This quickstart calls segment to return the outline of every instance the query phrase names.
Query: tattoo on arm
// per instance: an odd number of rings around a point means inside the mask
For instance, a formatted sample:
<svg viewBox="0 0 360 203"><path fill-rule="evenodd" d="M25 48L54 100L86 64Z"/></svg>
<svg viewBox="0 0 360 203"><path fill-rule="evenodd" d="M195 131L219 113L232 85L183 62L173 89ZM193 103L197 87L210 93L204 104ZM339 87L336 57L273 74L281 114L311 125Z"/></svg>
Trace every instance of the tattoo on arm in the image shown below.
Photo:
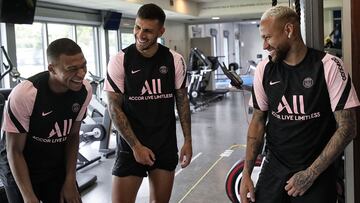
<svg viewBox="0 0 360 203"><path fill-rule="evenodd" d="M256 158L260 151L263 144L264 140L265 127L267 118L267 112L259 111L261 110L254 109L253 116L251 122L249 126L247 138L246 157L246 159L244 169L248 174L251 174L252 170L253 170Z"/></svg>
<svg viewBox="0 0 360 203"><path fill-rule="evenodd" d="M328 166L332 164L335 159L340 155L345 148L352 140L356 134L356 119L355 108L351 109L348 109L336 111L334 112L335 118L337 122L337 129L321 153L318 157L313 163L310 168L317 176L323 172Z"/></svg>
<svg viewBox="0 0 360 203"><path fill-rule="evenodd" d="M176 105L180 121L185 139L191 141L191 121L190 110L189 101L186 88L184 88L176 90L175 95L176 101Z"/></svg>
<svg viewBox="0 0 360 203"><path fill-rule="evenodd" d="M109 92L107 93L108 99L108 109L113 123L117 129L121 132L121 136L125 139L130 146L131 147L135 146L139 141L134 133L128 120L125 114L122 109L123 98L123 94L121 93L113 93Z"/></svg>

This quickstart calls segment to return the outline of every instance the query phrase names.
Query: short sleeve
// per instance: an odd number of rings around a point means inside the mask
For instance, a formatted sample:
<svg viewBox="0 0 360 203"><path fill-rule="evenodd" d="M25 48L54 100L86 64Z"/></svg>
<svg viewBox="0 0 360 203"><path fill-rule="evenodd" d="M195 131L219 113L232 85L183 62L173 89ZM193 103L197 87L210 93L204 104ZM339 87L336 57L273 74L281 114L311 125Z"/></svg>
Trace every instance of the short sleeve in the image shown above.
<svg viewBox="0 0 360 203"><path fill-rule="evenodd" d="M262 61L257 65L256 71L255 69L254 80L253 85L252 94L250 98L249 104L250 106L260 110L262 111L266 111L269 109L268 104L268 99L263 86L263 80L265 67L269 60L267 59Z"/></svg>
<svg viewBox="0 0 360 203"><path fill-rule="evenodd" d="M123 62L124 60L124 52L120 51L117 55L113 56L110 60L107 68L107 72L106 79L104 85L104 90L106 91L120 93L124 93L124 85L125 75Z"/></svg>
<svg viewBox="0 0 360 203"><path fill-rule="evenodd" d="M187 81L187 68L184 60L182 56L178 53L172 50L169 51L172 53L174 59L175 71L175 89L179 89L184 88L188 86Z"/></svg>
<svg viewBox="0 0 360 203"><path fill-rule="evenodd" d="M21 133L26 133L29 131L29 127L30 117L32 113L37 92L37 89L34 87L32 82L26 80L16 86L9 95L7 104L4 113L4 117L3 121L2 130L6 132Z"/></svg>
<svg viewBox="0 0 360 203"><path fill-rule="evenodd" d="M324 66L324 72L330 99L332 111L340 110L345 109L351 108L359 105L359 101L352 83L351 78L348 72L344 66L343 61L337 57L333 56L329 54L326 54L322 61Z"/></svg>

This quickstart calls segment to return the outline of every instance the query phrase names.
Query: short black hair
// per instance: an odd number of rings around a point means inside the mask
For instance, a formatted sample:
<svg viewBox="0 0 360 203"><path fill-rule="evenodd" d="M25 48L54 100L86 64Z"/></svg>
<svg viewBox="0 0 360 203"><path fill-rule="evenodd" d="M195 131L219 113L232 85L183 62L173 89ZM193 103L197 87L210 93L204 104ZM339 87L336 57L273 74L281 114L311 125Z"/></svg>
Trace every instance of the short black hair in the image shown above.
<svg viewBox="0 0 360 203"><path fill-rule="evenodd" d="M142 19L158 20L161 26L163 26L166 18L166 16L162 8L161 8L155 4L151 3L147 4L145 4L139 8L138 12L137 13L137 17L138 17Z"/></svg>
<svg viewBox="0 0 360 203"><path fill-rule="evenodd" d="M58 60L60 56L60 55L64 54L69 56L70 55L75 55L81 53L82 53L82 51L79 45L72 40L67 38L60 38L50 43L47 49L46 54L47 52L47 57L48 63L50 63Z"/></svg>

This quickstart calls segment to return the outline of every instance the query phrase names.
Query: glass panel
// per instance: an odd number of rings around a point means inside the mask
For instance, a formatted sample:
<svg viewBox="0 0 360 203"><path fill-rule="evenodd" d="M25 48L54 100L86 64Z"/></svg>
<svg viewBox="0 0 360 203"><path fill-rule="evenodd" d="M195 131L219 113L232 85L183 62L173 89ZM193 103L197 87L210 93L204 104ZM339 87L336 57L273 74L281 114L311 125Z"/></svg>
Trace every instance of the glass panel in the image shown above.
<svg viewBox="0 0 360 203"><path fill-rule="evenodd" d="M121 33L121 45L122 49L123 49L134 43L135 43L135 39L133 33Z"/></svg>
<svg viewBox="0 0 360 203"><path fill-rule="evenodd" d="M235 47L234 45L235 53L235 61L239 66L240 64L240 43L239 39L235 39L235 45L234 43Z"/></svg>
<svg viewBox="0 0 360 203"><path fill-rule="evenodd" d="M213 45L213 56L217 56L217 41L216 36L214 36L212 37Z"/></svg>
<svg viewBox="0 0 360 203"><path fill-rule="evenodd" d="M224 57L223 61L225 64L229 64L229 48L228 48L229 46L228 41L228 37L224 37L223 48Z"/></svg>
<svg viewBox="0 0 360 203"><path fill-rule="evenodd" d="M335 55L339 57L342 57L342 1L340 0L335 0L330 3L328 1L324 1L324 11L323 9L324 15L324 49L325 51L333 55Z"/></svg>
<svg viewBox="0 0 360 203"><path fill-rule="evenodd" d="M60 24L56 24L48 23L48 36L49 44L53 41L60 38L67 38L75 40L74 39L74 30L72 25Z"/></svg>
<svg viewBox="0 0 360 203"><path fill-rule="evenodd" d="M118 52L118 42L117 31L110 30L108 31L109 47L109 53L110 57L114 55Z"/></svg>
<svg viewBox="0 0 360 203"><path fill-rule="evenodd" d="M20 72L21 76L26 78L40 72L44 71L44 56L42 36L42 31L44 24L40 23L34 23L31 25L26 25L24 24L20 25L16 24L15 27L16 46L17 64L18 71Z"/></svg>
<svg viewBox="0 0 360 203"><path fill-rule="evenodd" d="M94 30L95 28L91 26L76 26L77 42L81 48L87 61L87 70L96 75L97 73L96 69L95 50L95 43Z"/></svg>
<svg viewBox="0 0 360 203"><path fill-rule="evenodd" d="M341 10L334 10L333 13L333 30L331 34L329 34L333 36L333 44L334 48L338 49L342 49L342 43L341 22Z"/></svg>

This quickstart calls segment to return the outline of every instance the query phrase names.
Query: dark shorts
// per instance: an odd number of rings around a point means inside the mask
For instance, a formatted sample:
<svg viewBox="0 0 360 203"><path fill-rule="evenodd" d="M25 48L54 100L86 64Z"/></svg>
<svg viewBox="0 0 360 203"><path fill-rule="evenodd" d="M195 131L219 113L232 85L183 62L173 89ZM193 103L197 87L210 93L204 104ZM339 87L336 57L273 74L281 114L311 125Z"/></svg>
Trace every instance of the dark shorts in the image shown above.
<svg viewBox="0 0 360 203"><path fill-rule="evenodd" d="M285 189L286 181L290 179L294 172L292 172L275 160L270 158L270 160L265 160L257 183L255 191L255 195L256 203L307 203L311 202L322 203L334 203L337 201L336 190L336 181L337 175L335 167L332 165L326 170L317 178L313 184L303 196L297 197L292 197L288 195Z"/></svg>
<svg viewBox="0 0 360 203"><path fill-rule="evenodd" d="M178 163L178 154L176 153L165 153L156 155L156 159L154 164L151 166L143 165L137 162L136 161L134 157L132 152L124 151L118 151L117 154L114 166L112 171L112 175L120 177L131 176L147 177L149 171L156 169L162 169L170 171L174 171Z"/></svg>

